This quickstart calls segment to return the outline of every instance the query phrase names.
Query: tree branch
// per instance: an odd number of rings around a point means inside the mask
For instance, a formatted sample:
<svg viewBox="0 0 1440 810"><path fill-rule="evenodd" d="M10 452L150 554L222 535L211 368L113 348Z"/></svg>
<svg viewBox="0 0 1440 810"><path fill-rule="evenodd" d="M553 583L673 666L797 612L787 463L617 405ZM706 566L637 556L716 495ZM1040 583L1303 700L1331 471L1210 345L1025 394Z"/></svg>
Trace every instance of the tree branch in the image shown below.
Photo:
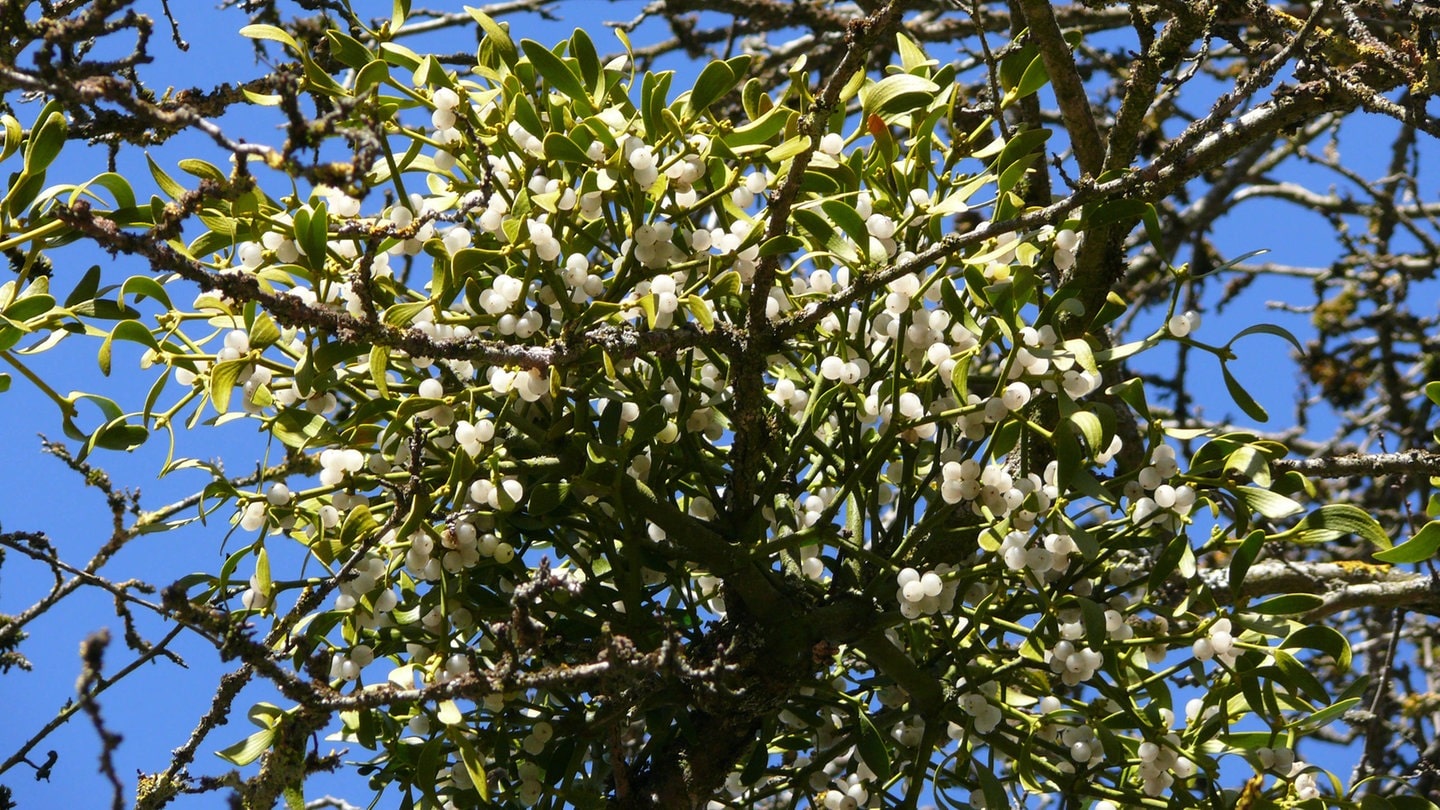
<svg viewBox="0 0 1440 810"><path fill-rule="evenodd" d="M1338 613L1349 610L1402 608L1440 618L1440 581L1423 574L1405 571L1393 566L1356 562L1267 561L1251 566L1237 595L1231 587L1228 570L1214 569L1199 574L1219 603L1233 601L1238 597L1251 598L1300 593L1321 596L1323 603L1299 617L1305 623L1318 623Z"/></svg>
<svg viewBox="0 0 1440 810"><path fill-rule="evenodd" d="M1031 36L1038 47L1052 84L1077 162L1082 172L1097 178L1103 171L1105 156L1092 108L1069 46L1064 38L1049 0L1021 0L1021 5Z"/></svg>
<svg viewBox="0 0 1440 810"><path fill-rule="evenodd" d="M1396 475L1417 475L1440 476L1440 453L1422 450L1414 450L1406 452L1367 454L1354 454L1306 459L1277 459L1270 462L1273 469L1280 471L1294 470L1309 476L1328 478L1341 478L1361 476Z"/></svg>

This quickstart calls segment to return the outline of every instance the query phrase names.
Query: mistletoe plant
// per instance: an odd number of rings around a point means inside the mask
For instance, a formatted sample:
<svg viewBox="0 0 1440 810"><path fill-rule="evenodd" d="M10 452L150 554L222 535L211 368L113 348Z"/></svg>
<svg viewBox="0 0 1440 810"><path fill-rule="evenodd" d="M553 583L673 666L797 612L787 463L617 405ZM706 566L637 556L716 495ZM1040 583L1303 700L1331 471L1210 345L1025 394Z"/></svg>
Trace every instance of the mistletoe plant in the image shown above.
<svg viewBox="0 0 1440 810"><path fill-rule="evenodd" d="M1397 548L1366 511L1316 503L1309 479L1271 466L1287 448L1257 435L1179 430L1150 413L1145 382L1126 369L1137 354L1177 344L1215 356L1239 408L1265 415L1227 368L1237 339L1260 332L1302 347L1284 330L1262 325L1214 338L1180 302L1189 270L1171 266L1172 303L1137 341L1115 344L1106 327L1137 312L1072 271L1093 230L1139 220L1162 257L1168 250L1137 171L1086 176L1068 198L1035 204L1024 190L1053 132L1006 118L1051 81L1041 50L1024 39L995 57L995 104L968 107L956 74L895 27L889 6L850 25L844 59L819 76L798 57L783 88L748 79L750 55L709 62L684 90L673 73L636 69L632 53L605 60L584 30L549 48L472 9L480 48L464 70L394 39L407 20L299 35L266 23L242 30L295 67L243 92L258 116L275 110L289 139L281 148L217 138L233 163L149 164L159 195L145 202L118 173L46 188L68 123L56 101L26 130L7 116L4 156L21 164L4 200L4 246L23 267L0 293L4 359L45 385L12 350L93 338L106 374L117 342L139 344L152 388L134 411L97 395L53 396L82 452L170 441L166 473L199 467L215 477L187 509L142 517L144 532L229 521L226 563L166 589L163 610L242 664L168 769L142 779L138 806L156 809L182 794L235 785L249 808L300 803L307 774L340 763L316 734L347 748L386 806L703 807L1007 807L1029 795L1064 797L1064 807L1360 806L1349 785L1294 753L1362 700L1363 680L1338 693L1322 673L1351 669L1348 639L1318 619L1347 605L1264 572L1263 549L1357 535L1393 563L1427 557L1436 531ZM48 252L78 238L148 263L150 271L102 289L97 268L58 302L41 267ZM175 456L190 436L233 421L255 426L269 448L257 476L228 478L215 463ZM285 700L248 709L258 731L209 743L244 681L269 680ZM204 779L188 771L205 744L246 772ZM878 42L899 56L878 73L865 61ZM1399 794L1386 807L1433 806Z"/></svg>

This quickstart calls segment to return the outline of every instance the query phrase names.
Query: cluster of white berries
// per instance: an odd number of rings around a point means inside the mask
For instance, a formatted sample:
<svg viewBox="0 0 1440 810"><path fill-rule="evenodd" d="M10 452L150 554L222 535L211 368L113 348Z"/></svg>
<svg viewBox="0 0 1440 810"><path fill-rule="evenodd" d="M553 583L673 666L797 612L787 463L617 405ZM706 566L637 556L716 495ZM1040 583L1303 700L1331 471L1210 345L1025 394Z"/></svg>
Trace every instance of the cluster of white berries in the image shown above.
<svg viewBox="0 0 1440 810"><path fill-rule="evenodd" d="M927 408L923 400L914 392L904 391L892 400L882 398L882 388L885 382L876 380L865 400L864 405L866 415L878 420L878 429L884 431L897 416L901 422L913 423L902 432L902 438L912 442L931 439L938 431L938 423L934 419L921 422L927 415Z"/></svg>
<svg viewBox="0 0 1440 810"><path fill-rule="evenodd" d="M1075 640L1061 638L1047 654L1049 666L1052 672L1060 676L1063 683L1068 686L1074 686L1091 679L1105 662L1105 653L1090 648L1076 645Z"/></svg>
<svg viewBox="0 0 1440 810"><path fill-rule="evenodd" d="M511 544L500 541L493 532L482 532L469 522L460 522L439 532L440 542L438 547L430 534L422 529L414 532L408 538L409 544L405 552L405 567L415 578L427 581L438 581L444 572L455 574L475 566L483 559L492 559L501 564L508 564L516 554Z"/></svg>
<svg viewBox="0 0 1440 810"><path fill-rule="evenodd" d="M480 293L478 303L485 312L491 315L499 315L507 311L525 296L526 287L523 281L505 273L501 273L494 277L491 283L491 288Z"/></svg>
<svg viewBox="0 0 1440 810"><path fill-rule="evenodd" d="M457 421L454 426L454 437L456 442L463 451L472 458L476 458L482 452L484 445L493 439L495 432L495 425L491 419L480 419L474 423L464 420Z"/></svg>
<svg viewBox="0 0 1440 810"><path fill-rule="evenodd" d="M792 415L802 413L809 401L810 396L809 391L802 387L796 385L796 381L788 377L780 377L769 387L766 396L778 405L787 408Z"/></svg>
<svg viewBox="0 0 1440 810"><path fill-rule="evenodd" d="M374 661L374 652L371 646L362 643L354 646L346 653L337 652L332 656L329 677L333 680L353 681L359 678L362 670Z"/></svg>
<svg viewBox="0 0 1440 810"><path fill-rule="evenodd" d="M924 718L918 715L900 719L891 729L890 734L891 738L902 747L912 748L919 745L923 741L926 722Z"/></svg>
<svg viewBox="0 0 1440 810"><path fill-rule="evenodd" d="M275 259L282 263L292 263L297 261L301 255L300 250L295 240L280 230L268 230L261 235L261 246L266 250L273 252ZM293 225L293 217L287 212L281 212L272 216L272 220L278 225L283 226ZM250 267L252 263L242 256L242 265Z"/></svg>
<svg viewBox="0 0 1440 810"><path fill-rule="evenodd" d="M1075 767L1084 767L1092 763L1096 763L1104 759L1104 751L1102 743L1096 736L1095 732L1090 726L1083 724L1063 727L1060 734L1060 741L1066 748Z"/></svg>
<svg viewBox="0 0 1440 810"><path fill-rule="evenodd" d="M897 586L896 598L902 615L909 620L952 611L958 586L954 580L947 582L944 577L952 569L949 565L941 564L923 574L916 569L909 567L903 568L896 576Z"/></svg>
<svg viewBox="0 0 1440 810"><path fill-rule="evenodd" d="M1154 797L1160 796L1171 788L1176 778L1185 779L1195 775L1198 769L1190 759L1179 754L1178 749L1181 742L1178 734L1170 731L1159 743L1148 741L1141 742L1137 748L1137 757L1139 761L1138 775L1142 784L1142 788L1147 795Z"/></svg>
<svg viewBox="0 0 1440 810"><path fill-rule="evenodd" d="M447 87L440 87L433 92L431 99L434 109L430 120L437 133L437 140L446 144L459 140L460 134L456 129L457 116L455 111L460 102L460 97L455 91ZM449 172L456 166L456 159L452 152L442 148L436 151L433 158L437 169L442 172Z"/></svg>
<svg viewBox="0 0 1440 810"><path fill-rule="evenodd" d="M270 596L262 587L258 573L249 578L248 587L241 593L241 603L246 609L255 610L263 610L269 606L271 600Z"/></svg>
<svg viewBox="0 0 1440 810"><path fill-rule="evenodd" d="M982 694L975 692L967 692L960 697L959 702L960 708L971 720L974 730L981 734L987 734L993 731L1001 722L1003 718L1003 713L999 706L989 698ZM963 734L963 730L957 729L952 729L952 738L956 732Z"/></svg>
<svg viewBox="0 0 1440 810"><path fill-rule="evenodd" d="M1022 376L1040 377L1040 388L1054 395L1062 389L1071 400L1079 400L1098 389L1102 383L1102 376L1095 371L1079 366L1074 356L1064 350L1058 335L1052 325L1044 324L1038 327L1025 326L1018 330L1013 362L1008 372L1011 379Z"/></svg>
<svg viewBox="0 0 1440 810"><path fill-rule="evenodd" d="M544 792L544 786L543 782L544 770L533 761L527 760L519 763L517 767L517 773L520 778L514 789L516 799L523 807L531 807L538 803Z"/></svg>
<svg viewBox="0 0 1440 810"><path fill-rule="evenodd" d="M537 369L507 369L492 365L486 371L487 380L495 394L503 396L513 391L525 402L536 402L550 393L550 384L548 375Z"/></svg>
<svg viewBox="0 0 1440 810"><path fill-rule="evenodd" d="M993 518L1013 517L1012 524L1017 530L1025 531L1031 528L1038 517L1047 512L1058 496L1058 488L1055 482L1058 467L1052 463L1044 470L1044 476L1031 473L1016 480L1004 464L981 465L973 459L945 462L941 469L940 496L947 503L970 503L973 514L985 516L987 510ZM1074 548L1067 546L1062 551L1067 554Z"/></svg>
<svg viewBox="0 0 1440 810"><path fill-rule="evenodd" d="M835 786L826 791L821 797L819 804L826 810L857 810L869 802L870 794L859 774L854 774L848 778L842 777L835 781Z"/></svg>
<svg viewBox="0 0 1440 810"><path fill-rule="evenodd" d="M365 466L366 461L364 452L353 448L330 448L321 452L320 457L321 470L319 478L322 485L329 486L335 486L341 483L349 475L360 472Z"/></svg>
<svg viewBox="0 0 1440 810"><path fill-rule="evenodd" d="M335 604L338 610L349 610L356 607L361 599L389 581L388 565L385 559L373 553L367 555L358 562L354 569L353 576L340 582ZM378 617L387 613L395 607L397 600L396 594L387 587L375 597L373 616Z"/></svg>
<svg viewBox="0 0 1440 810"><path fill-rule="evenodd" d="M1232 667L1239 654L1233 632L1233 628L1230 618L1223 617L1218 619L1207 628L1205 636L1196 639L1192 646L1192 653L1198 661L1218 660L1227 667Z"/></svg>
<svg viewBox="0 0 1440 810"><path fill-rule="evenodd" d="M1131 500L1131 520L1138 525L1151 524L1178 530L1181 518L1189 514L1195 503L1197 494L1191 486L1184 484L1175 487L1166 482L1180 472L1174 449L1171 445L1160 444L1152 450L1150 464L1140 470L1135 479L1127 482L1124 489L1125 496Z"/></svg>
<svg viewBox="0 0 1440 810"><path fill-rule="evenodd" d="M387 250L387 254L393 256L410 256L417 255L427 241L435 237L436 230L433 218L434 212L431 204L418 194L413 194L406 204L394 205L385 212L384 222L399 231L409 230L415 225L416 211L424 212L425 217L410 236L398 240ZM457 236L452 238L457 240L462 238Z"/></svg>
<svg viewBox="0 0 1440 810"><path fill-rule="evenodd" d="M1043 536L1038 544L1031 545L1032 538L1029 532L1017 530L1007 533L1001 541L997 554L1008 570L1017 571L1028 569L1038 576L1063 573L1069 566L1070 556L1078 550L1074 541L1068 534L1050 533Z"/></svg>
<svg viewBox="0 0 1440 810"><path fill-rule="evenodd" d="M1080 244L1080 236L1072 229L1066 228L1055 232L1052 241L1054 250L1052 259L1056 268L1062 272L1068 271L1074 266L1076 253Z"/></svg>
<svg viewBox="0 0 1440 810"><path fill-rule="evenodd" d="M1254 750L1255 761L1263 771L1269 771L1290 779L1292 789L1300 802L1319 797L1320 793L1316 775L1307 763L1297 758L1293 749L1282 746L1277 747L1261 747Z"/></svg>
<svg viewBox="0 0 1440 810"><path fill-rule="evenodd" d="M673 241L675 234L675 226L666 220L656 220L637 225L630 237L621 243L621 256L629 254L632 250L635 258L642 266L651 270L660 270L671 266L685 257L685 251ZM652 292L660 293L662 291L651 289Z"/></svg>
<svg viewBox="0 0 1440 810"><path fill-rule="evenodd" d="M524 496L524 486L516 476L506 476L497 483L487 478L478 479L469 486L469 494L472 501L477 504L488 507L493 510L509 510L522 501Z"/></svg>

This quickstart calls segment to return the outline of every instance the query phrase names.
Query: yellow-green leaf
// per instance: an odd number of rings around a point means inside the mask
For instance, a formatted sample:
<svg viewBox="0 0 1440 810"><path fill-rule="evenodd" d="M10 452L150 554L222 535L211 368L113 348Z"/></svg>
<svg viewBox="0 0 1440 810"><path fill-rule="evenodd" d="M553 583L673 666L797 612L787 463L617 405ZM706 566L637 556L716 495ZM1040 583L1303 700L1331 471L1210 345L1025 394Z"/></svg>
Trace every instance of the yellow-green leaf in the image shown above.
<svg viewBox="0 0 1440 810"><path fill-rule="evenodd" d="M274 25L262 24L251 24L241 28L239 32L242 36L253 39L266 40L278 42L287 46L298 53L301 49L295 39L288 32Z"/></svg>

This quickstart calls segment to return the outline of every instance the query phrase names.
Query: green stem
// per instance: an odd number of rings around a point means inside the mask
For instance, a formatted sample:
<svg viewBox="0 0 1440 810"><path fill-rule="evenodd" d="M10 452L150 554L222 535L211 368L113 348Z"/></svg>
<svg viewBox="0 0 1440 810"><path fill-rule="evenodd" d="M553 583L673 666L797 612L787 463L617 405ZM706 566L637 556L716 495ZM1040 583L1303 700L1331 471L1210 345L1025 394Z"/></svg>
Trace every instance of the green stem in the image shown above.
<svg viewBox="0 0 1440 810"><path fill-rule="evenodd" d="M70 419L78 416L78 410L71 400L58 394L53 388L21 362L17 357L9 351L0 351L0 357L9 363L58 405L65 416Z"/></svg>
<svg viewBox="0 0 1440 810"><path fill-rule="evenodd" d="M39 227L22 233L0 242L0 250L6 250L37 239L41 239L65 228L65 223L55 220Z"/></svg>

